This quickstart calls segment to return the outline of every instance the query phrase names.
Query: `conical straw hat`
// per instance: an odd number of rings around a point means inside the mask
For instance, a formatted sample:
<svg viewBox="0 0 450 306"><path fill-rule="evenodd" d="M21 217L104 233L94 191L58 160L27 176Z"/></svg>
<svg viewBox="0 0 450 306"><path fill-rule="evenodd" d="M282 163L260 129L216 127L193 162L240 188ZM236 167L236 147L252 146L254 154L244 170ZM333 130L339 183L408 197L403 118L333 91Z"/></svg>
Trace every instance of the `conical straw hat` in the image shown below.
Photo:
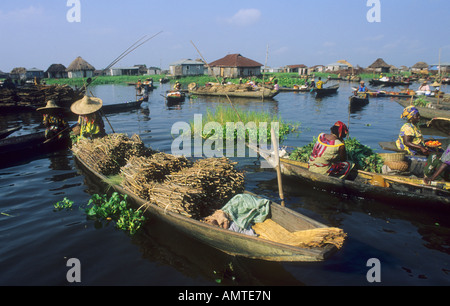
<svg viewBox="0 0 450 306"><path fill-rule="evenodd" d="M36 109L38 112L47 113L55 111L59 111L64 109L63 108L57 105L55 101L53 100L49 100L46 105L47 106Z"/></svg>
<svg viewBox="0 0 450 306"><path fill-rule="evenodd" d="M85 115L93 113L97 111L101 108L103 103L101 99L93 97L84 96L83 98L73 103L70 108L73 113L80 115Z"/></svg>

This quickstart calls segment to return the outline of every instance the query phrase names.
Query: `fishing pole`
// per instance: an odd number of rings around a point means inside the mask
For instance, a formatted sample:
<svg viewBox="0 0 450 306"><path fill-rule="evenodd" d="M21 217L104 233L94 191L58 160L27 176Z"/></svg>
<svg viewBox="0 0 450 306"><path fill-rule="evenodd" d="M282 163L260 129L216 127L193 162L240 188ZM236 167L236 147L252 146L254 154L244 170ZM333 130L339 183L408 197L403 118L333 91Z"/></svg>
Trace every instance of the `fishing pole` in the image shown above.
<svg viewBox="0 0 450 306"><path fill-rule="evenodd" d="M145 35L134 43L123 52L110 63L107 67L102 70L102 73L106 71L116 64L126 56L135 50L142 45L155 37L161 33L163 32L161 31L154 35L139 44L138 43L144 39L147 35ZM79 93L80 91L84 90L98 78L98 76L92 80L79 89ZM138 44L137 46L135 45Z"/></svg>

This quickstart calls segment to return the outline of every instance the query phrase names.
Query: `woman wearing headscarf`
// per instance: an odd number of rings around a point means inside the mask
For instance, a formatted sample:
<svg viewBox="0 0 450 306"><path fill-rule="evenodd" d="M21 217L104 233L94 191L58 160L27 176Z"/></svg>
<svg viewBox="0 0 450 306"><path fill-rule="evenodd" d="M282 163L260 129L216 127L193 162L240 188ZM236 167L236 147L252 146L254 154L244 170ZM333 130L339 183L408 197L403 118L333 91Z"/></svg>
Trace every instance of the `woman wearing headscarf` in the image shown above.
<svg viewBox="0 0 450 306"><path fill-rule="evenodd" d="M419 154L423 155L427 155L431 152L429 150L425 145L423 136L420 129L417 125L420 120L420 116L419 112L417 108L413 106L407 106L404 110L400 118L406 118L407 122L401 127L400 131L399 136L396 142L396 145L398 149L407 151L409 155L415 155Z"/></svg>
<svg viewBox="0 0 450 306"><path fill-rule="evenodd" d="M99 112L102 106L102 100L98 98L84 96L83 98L75 102L71 106L71 111L76 114L79 115L78 122L80 129L79 139L83 137L92 139L102 137L106 135L104 123L102 118Z"/></svg>
<svg viewBox="0 0 450 306"><path fill-rule="evenodd" d="M344 140L348 133L348 129L346 125L340 121L338 121L330 128L331 134L322 133L319 135L309 159L309 170L316 173L343 178L346 178L352 167L352 163L347 160L347 155Z"/></svg>

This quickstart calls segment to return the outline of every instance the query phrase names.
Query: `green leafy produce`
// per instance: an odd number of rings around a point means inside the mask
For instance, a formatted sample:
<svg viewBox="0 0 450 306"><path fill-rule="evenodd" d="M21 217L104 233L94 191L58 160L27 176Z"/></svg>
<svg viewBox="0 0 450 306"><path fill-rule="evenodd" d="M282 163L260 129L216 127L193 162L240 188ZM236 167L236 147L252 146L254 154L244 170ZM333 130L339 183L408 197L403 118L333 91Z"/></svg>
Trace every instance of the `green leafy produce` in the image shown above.
<svg viewBox="0 0 450 306"><path fill-rule="evenodd" d="M383 161L380 155L376 153L369 147L360 143L356 138L347 138L345 142L348 160L355 164L355 168L360 170L378 173L380 173L383 165ZM305 146L297 148L290 154L290 159L304 162L308 162L310 156L312 152L314 146L318 138L313 138L312 142Z"/></svg>

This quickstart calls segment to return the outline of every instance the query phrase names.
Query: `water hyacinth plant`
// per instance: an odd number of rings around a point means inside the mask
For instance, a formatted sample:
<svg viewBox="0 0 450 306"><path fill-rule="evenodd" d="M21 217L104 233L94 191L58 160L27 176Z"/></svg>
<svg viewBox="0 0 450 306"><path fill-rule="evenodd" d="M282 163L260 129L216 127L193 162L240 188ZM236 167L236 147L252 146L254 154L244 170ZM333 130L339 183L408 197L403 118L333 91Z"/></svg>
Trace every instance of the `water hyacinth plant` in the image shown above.
<svg viewBox="0 0 450 306"><path fill-rule="evenodd" d="M202 122L200 127L196 126L194 122L190 122L193 137L200 134L203 139L207 139L211 137L221 138L225 141L230 139L235 141L242 140L248 141L251 140L262 141L271 142L271 131L272 123L278 123L278 127L279 141L281 142L291 133L299 133L299 129L300 123L288 123L282 120L279 116L273 115L267 112L248 111L244 111L230 107L218 105L215 109L206 109L206 116L202 116ZM221 130L210 129L205 129L205 125L212 122L216 123L221 126ZM242 128L237 128L236 123L242 123ZM227 124L229 128L227 130Z"/></svg>

